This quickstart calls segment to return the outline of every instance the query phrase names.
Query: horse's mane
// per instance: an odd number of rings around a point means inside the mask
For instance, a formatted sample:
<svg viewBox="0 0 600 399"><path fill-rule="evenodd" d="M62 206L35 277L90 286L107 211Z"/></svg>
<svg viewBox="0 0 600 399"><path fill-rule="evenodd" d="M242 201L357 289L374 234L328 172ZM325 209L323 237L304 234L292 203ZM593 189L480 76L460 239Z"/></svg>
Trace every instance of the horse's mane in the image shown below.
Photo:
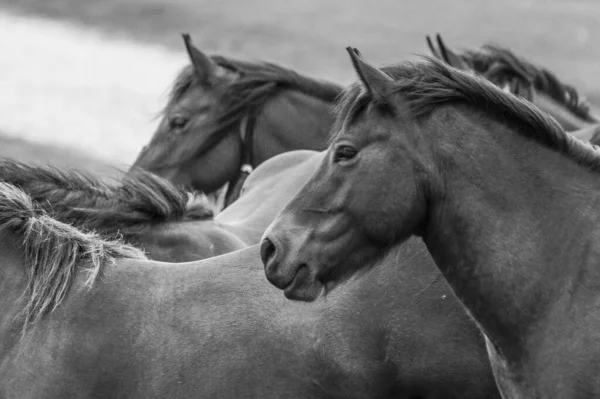
<svg viewBox="0 0 600 399"><path fill-rule="evenodd" d="M42 209L26 193L15 186L5 182L0 182L0 229L9 230L22 246L25 262L27 266L27 284L24 296L26 303L22 315L24 319L23 332L43 316L55 310L61 303L69 291L75 276L84 261L89 275L86 284L91 286L105 264L120 258L146 259L142 251L119 241L107 241L93 233L85 233L72 226L53 219Z"/></svg>
<svg viewBox="0 0 600 399"><path fill-rule="evenodd" d="M242 61L214 54L211 58L217 65L240 74L240 78L229 85L222 100L226 109L233 107L240 109L264 104L265 98L271 96L281 90L286 89L296 90L327 102L333 102L343 90L342 86L328 81L304 75L282 66L267 62L252 62ZM179 101L190 87L199 84L192 65L187 65L180 72L176 78L169 96L168 104Z"/></svg>
<svg viewBox="0 0 600 399"><path fill-rule="evenodd" d="M52 217L87 231L94 231L105 237L115 237L122 236L129 240L139 234L145 229L154 225L170 221L212 218L213 211L209 201L203 194L193 194L177 188L164 179L143 170L136 170L134 174L127 175L119 183L104 181L89 174L73 171L62 171L52 167L44 167L29 165L10 160L1 160L0 165L0 180L15 185L27 193Z"/></svg>
<svg viewBox="0 0 600 399"><path fill-rule="evenodd" d="M460 56L466 62L478 73L498 86L502 86L508 83L511 79L516 78L530 87L546 94L578 116L589 121L593 121L590 115L590 105L586 100L580 97L577 91L573 86L563 83L549 70L537 66L517 56L511 51L503 47L493 44L487 44L476 50L466 50Z"/></svg>
<svg viewBox="0 0 600 399"><path fill-rule="evenodd" d="M343 90L343 86L324 80L310 77L296 72L290 69L268 62L245 62L218 55L214 55L210 58L220 66L237 73L240 77L227 86L220 101L219 112L215 129L211 134L223 131L240 122L246 113L258 113L268 99L283 90L295 90L329 103L334 102ZM171 104L178 102L189 88L199 84L192 65L188 65L181 70L174 83L165 109L169 108Z"/></svg>
<svg viewBox="0 0 600 399"><path fill-rule="evenodd" d="M381 68L395 81L390 83L390 95L397 92L406 100L415 118L425 117L437 108L444 105L458 102L467 104L488 115L492 115L504 123L512 121L518 126L518 132L549 147L566 154L580 164L594 170L600 171L600 153L595 146L577 139L566 133L554 119L539 110L532 104L524 99L503 91L483 77L475 76L451 67L436 59L424 56L425 62L414 63L408 62L400 65ZM334 136L342 131L342 126L352 123L373 99L358 82L349 87L336 105L336 120L332 132Z"/></svg>

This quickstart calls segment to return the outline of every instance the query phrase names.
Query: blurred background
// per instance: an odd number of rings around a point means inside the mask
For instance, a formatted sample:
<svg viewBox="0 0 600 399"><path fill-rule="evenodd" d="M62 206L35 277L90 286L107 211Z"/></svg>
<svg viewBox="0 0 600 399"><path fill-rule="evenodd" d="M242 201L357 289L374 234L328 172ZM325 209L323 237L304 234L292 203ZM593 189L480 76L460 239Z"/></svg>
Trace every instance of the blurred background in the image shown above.
<svg viewBox="0 0 600 399"><path fill-rule="evenodd" d="M488 42L497 43L554 72L563 82L572 84L595 105L600 105L600 1L554 0L420 0L284 0L0 0L0 155L31 162L77 167L100 173L109 173L115 167L126 168L151 136L158 122L156 118L174 77L187 62L181 32L190 32L196 46L209 54L220 53L241 59L266 60L292 67L302 72L348 84L355 79L344 47L351 45L358 48L369 61L381 66L412 58L419 53L428 53L424 36L439 33L451 48L474 48Z"/></svg>

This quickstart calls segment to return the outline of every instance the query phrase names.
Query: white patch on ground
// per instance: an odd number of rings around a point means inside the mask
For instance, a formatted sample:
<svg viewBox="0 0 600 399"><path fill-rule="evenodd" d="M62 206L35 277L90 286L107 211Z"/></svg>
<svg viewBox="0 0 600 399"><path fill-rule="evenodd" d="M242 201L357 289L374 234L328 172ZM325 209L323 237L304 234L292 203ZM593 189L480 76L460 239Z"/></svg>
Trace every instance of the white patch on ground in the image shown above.
<svg viewBox="0 0 600 399"><path fill-rule="evenodd" d="M0 24L2 31L0 38L0 132L37 142L73 147L111 162L129 164L149 139L157 124L155 116L164 104L167 91L177 73L187 61L184 51L174 52L162 47L109 38L99 33L62 22L19 16L0 11Z"/></svg>

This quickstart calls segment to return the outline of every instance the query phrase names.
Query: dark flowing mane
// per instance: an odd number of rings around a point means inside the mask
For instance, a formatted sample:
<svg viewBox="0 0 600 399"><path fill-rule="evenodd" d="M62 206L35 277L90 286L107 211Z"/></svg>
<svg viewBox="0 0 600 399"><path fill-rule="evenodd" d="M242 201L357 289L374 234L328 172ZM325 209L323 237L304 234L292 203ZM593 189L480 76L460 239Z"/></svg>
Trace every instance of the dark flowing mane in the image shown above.
<svg viewBox="0 0 600 399"><path fill-rule="evenodd" d="M270 97L286 89L295 90L329 103L333 103L343 90L342 86L331 82L306 76L284 67L266 62L253 63L236 60L222 56L213 55L212 60L222 67L240 74L240 78L229 85L221 98L220 112L217 118L217 125L213 133L223 131L240 122L246 113L257 114ZM183 68L176 79L168 99L167 110L171 104L179 101L188 89L193 86L199 84L193 66L189 65Z"/></svg>
<svg viewBox="0 0 600 399"><path fill-rule="evenodd" d="M570 85L562 83L553 73L544 68L539 67L517 56L509 50L500 46L492 44L485 44L481 49L464 51L461 56L475 71L498 86L502 86L508 83L511 79L516 77L522 82L535 89L546 94L578 116L589 121L594 121L590 114L590 104L580 97L576 89Z"/></svg>
<svg viewBox="0 0 600 399"><path fill-rule="evenodd" d="M53 219L24 192L13 185L0 181L0 227L4 230L10 229L13 235L21 243L27 268L27 285L24 295L26 304L22 314L24 321L22 332L25 332L29 326L58 307L68 293L80 265L84 263L89 274L86 284L91 287L104 265L120 258L146 259L142 251L119 241L107 241L93 233L85 233L72 226Z"/></svg>
<svg viewBox="0 0 600 399"><path fill-rule="evenodd" d="M390 84L390 96L394 93L400 94L407 102L415 118L425 117L438 107L457 102L467 104L489 115L490 113L503 122L510 121L515 122L519 127L518 132L542 144L566 154L580 164L593 170L600 171L600 153L595 146L577 139L564 131L557 122L526 100L505 92L484 78L455 69L436 59L429 57L423 57L427 61L416 63L407 62L401 65L381 68L395 81ZM342 126L351 123L373 99L364 90L359 81L349 87L336 105L336 122L332 131L334 135L340 132Z"/></svg>
<svg viewBox="0 0 600 399"><path fill-rule="evenodd" d="M128 240L133 238L147 228L159 223L182 220L192 220L212 218L213 210L208 199L202 194L193 194L177 188L164 179L145 171L140 170L123 178L120 182L106 182L90 175L74 171L62 171L55 168L28 165L10 160L1 160L0 165L0 180L15 185L27 193L52 217L87 231L94 231L105 237L115 237L122 236Z"/></svg>

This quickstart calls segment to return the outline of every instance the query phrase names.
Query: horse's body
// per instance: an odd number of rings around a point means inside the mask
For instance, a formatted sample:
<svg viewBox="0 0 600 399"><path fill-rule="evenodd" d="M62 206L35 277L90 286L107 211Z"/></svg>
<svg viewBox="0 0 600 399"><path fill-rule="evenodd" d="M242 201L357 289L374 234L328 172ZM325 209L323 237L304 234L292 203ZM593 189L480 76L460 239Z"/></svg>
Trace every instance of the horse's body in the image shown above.
<svg viewBox="0 0 600 399"><path fill-rule="evenodd" d="M251 169L277 154L296 149L322 150L326 149L326 139L331 124L330 105L341 91L341 87L336 84L304 76L275 64L242 62L219 56L208 57L193 46L188 36L185 43L192 63L182 71L177 79L157 130L149 143L139 155L133 166L153 172L178 185L183 185L207 193L213 192L228 183L228 190L224 205L229 205L237 196L245 178Z"/></svg>
<svg viewBox="0 0 600 399"><path fill-rule="evenodd" d="M314 172L325 153L307 150L297 150L280 154L268 160L259 166L249 177L245 183L240 197L227 208L215 216L214 223L224 229L235 234L243 241L249 245L258 244L265 230L275 217L292 198Z"/></svg>
<svg viewBox="0 0 600 399"><path fill-rule="evenodd" d="M264 231L276 215L310 176L317 166L321 153L306 150L287 152L274 157L257 168L246 182L243 194L233 205L214 217L212 208L204 196L197 194L190 194L176 188L160 177L144 172L129 176L118 183L103 182L91 175L29 165L7 160L0 162L0 180L18 186L40 203L56 219L85 230L97 232L107 238L123 237L128 243L144 249L151 259L166 262L183 262L203 259L224 254L258 243Z"/></svg>
<svg viewBox="0 0 600 399"><path fill-rule="evenodd" d="M434 267L423 246L414 241L390 254L370 280L355 281L315 306L285 300L276 289L265 282L257 246L199 262L167 264L143 260L135 250L82 233L38 213L20 191L0 183L0 251L2 258L0 272L0 307L0 398L96 398L117 397L140 398L422 398L476 398L497 396L481 336L451 295L443 279L430 277ZM27 307L28 324L14 318L28 304L52 304L51 308ZM406 281L401 290L388 289L388 282ZM407 267L394 267L399 262Z"/></svg>
<svg viewBox="0 0 600 399"><path fill-rule="evenodd" d="M151 259L172 262L181 262L205 259L209 257L225 254L248 246L258 244L265 230L275 217L291 199L313 173L324 153L307 150L297 150L279 154L261 164L248 178L238 199L212 219L196 220L175 220L153 225L136 236L135 242L146 250Z"/></svg>
<svg viewBox="0 0 600 399"><path fill-rule="evenodd" d="M241 249L246 248L249 244L237 234L230 231L224 226L216 223L212 220L182 220L180 221L171 221L151 227L138 234L132 242L144 249L150 259L158 261L179 263L200 260L229 253Z"/></svg>
<svg viewBox="0 0 600 399"><path fill-rule="evenodd" d="M123 237L127 243L143 249L151 259L168 262L183 262L204 259L244 248L248 245L233 233L213 223L213 209L207 198L200 194L191 194L175 187L163 179L147 172L141 172L133 176L128 176L117 183L103 181L91 175L72 171L66 172L55 169L24 164L4 159L0 164L0 180L18 186L40 204L53 218L86 231L93 231L108 239Z"/></svg>
<svg viewBox="0 0 600 399"><path fill-rule="evenodd" d="M434 56L459 69L480 75L507 91L514 94L519 95L531 102L543 111L553 116L564 129L583 141L590 141L594 144L600 144L600 119L596 113L592 111L591 106L585 99L580 96L575 88L567 84L562 83L553 73L546 69L538 67L522 58L515 55L508 49L493 45L485 45L480 49L474 51L468 50L458 54L446 46L438 33L437 38L438 48L436 48L428 36L427 39L430 49Z"/></svg>
<svg viewBox="0 0 600 399"><path fill-rule="evenodd" d="M600 153L593 147L566 134L555 121L525 101L505 93L487 81L452 69L437 61L378 69L364 62L355 51L349 50L361 82L349 88L339 106L331 149L314 175L269 228L260 250L268 278L290 298L312 300L362 269L373 266L378 258L400 246L411 235L421 236L439 269L486 336L489 355L498 384L505 398L588 398L600 396L600 258L599 231Z"/></svg>

